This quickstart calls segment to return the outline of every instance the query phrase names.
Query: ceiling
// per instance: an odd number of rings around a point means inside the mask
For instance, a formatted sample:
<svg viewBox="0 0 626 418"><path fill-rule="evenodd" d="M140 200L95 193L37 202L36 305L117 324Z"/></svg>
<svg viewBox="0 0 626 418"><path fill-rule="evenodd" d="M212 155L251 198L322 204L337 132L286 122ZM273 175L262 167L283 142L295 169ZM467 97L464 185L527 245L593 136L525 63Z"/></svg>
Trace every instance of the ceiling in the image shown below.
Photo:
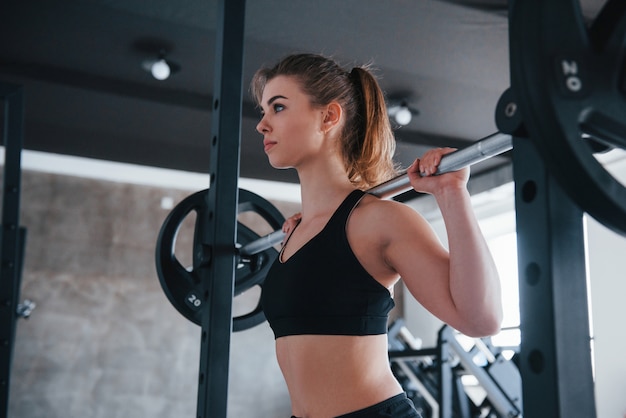
<svg viewBox="0 0 626 418"><path fill-rule="evenodd" d="M28 0L4 0L0 6L0 81L24 85L25 102L24 141L26 149L198 172L208 172L217 0ZM499 96L509 87L507 0L249 0L246 6L244 76L245 90L255 70L291 52L317 52L331 55L346 66L373 62L388 98L405 98L419 113L409 124L396 130L398 145L397 160L405 165L433 145L461 147L496 132L494 113ZM244 93L240 172L242 177L291 182L298 181L294 171L271 169L263 152L260 135L254 131L259 116ZM181 69L165 81L158 81L142 68L142 61L156 57L159 48L167 50L167 58L179 64ZM476 174L509 162L507 156L494 158L474 168ZM585 16L593 15L604 1L587 0L582 4Z"/></svg>

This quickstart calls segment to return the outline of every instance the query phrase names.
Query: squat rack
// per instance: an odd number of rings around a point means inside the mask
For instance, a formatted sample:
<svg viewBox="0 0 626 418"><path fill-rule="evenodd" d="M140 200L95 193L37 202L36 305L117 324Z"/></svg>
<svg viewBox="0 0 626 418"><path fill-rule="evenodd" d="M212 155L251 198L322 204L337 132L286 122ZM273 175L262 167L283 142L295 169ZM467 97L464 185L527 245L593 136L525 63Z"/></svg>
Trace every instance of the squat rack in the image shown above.
<svg viewBox="0 0 626 418"><path fill-rule="evenodd" d="M591 359L584 245L583 213L563 191L553 178L529 139L512 131L520 288L521 330L522 334L520 371L522 376L524 415L528 417L591 417L596 415ZM219 0L215 87L210 168L210 187L208 197L209 216L201 233L205 251L193 255L202 261L204 290L202 301L207 304L202 321L201 350L197 418L225 418L226 414L236 235L237 181L239 172L240 124L242 89L243 38L246 0ZM505 120L513 115L508 113L495 116Z"/></svg>

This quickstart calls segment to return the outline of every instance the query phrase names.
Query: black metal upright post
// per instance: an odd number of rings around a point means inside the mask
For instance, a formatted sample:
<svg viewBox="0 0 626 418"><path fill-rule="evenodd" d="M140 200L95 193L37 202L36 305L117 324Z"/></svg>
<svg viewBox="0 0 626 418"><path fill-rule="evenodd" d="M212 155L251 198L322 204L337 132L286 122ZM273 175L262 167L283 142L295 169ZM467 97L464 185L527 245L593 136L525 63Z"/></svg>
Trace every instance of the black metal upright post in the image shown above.
<svg viewBox="0 0 626 418"><path fill-rule="evenodd" d="M216 36L215 75L210 162L210 187L207 195L208 215L199 231L202 242L203 254L194 254L201 262L198 270L203 282L203 299L204 306L202 320L200 366L198 391L197 418L226 418L229 369L230 342L232 327L232 306L234 282L240 142L243 74L243 56L245 0L220 0Z"/></svg>
<svg viewBox="0 0 626 418"><path fill-rule="evenodd" d="M3 135L3 142L5 149L5 156L2 203L2 223L0 233L0 363L0 417L8 417L8 403L11 369L16 331L17 311L21 282L21 272L25 234L25 229L19 227L21 179L21 162L23 119L23 92L21 86L5 83L0 83L0 95L4 102L4 117L5 123Z"/></svg>
<svg viewBox="0 0 626 418"><path fill-rule="evenodd" d="M583 214L552 178L530 139L514 138L513 161L515 188L519 273L521 328L520 370L523 384L523 408L525 418L588 418L596 416L593 378L588 304Z"/></svg>
<svg viewBox="0 0 626 418"><path fill-rule="evenodd" d="M446 337L442 332L443 328L438 332L438 341L437 345L438 353L439 370L438 377L438 385L439 393L437 399L439 403L439 414L437 418L448 418L453 416L453 388L452 390L453 380L452 362L451 358L450 347Z"/></svg>

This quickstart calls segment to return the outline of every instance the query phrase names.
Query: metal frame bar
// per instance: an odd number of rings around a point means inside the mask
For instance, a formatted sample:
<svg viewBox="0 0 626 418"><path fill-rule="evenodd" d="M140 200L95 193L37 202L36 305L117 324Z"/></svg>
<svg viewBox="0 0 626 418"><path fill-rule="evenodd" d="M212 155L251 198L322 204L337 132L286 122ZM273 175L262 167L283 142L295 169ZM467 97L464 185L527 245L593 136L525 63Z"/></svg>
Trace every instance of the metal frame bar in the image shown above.
<svg viewBox="0 0 626 418"><path fill-rule="evenodd" d="M524 417L529 418L550 417L587 418L596 416L593 377L588 307L584 227L582 210L576 206L551 176L531 141L525 138L514 138L513 163L515 186L521 325L520 370L522 378Z"/></svg>
<svg viewBox="0 0 626 418"><path fill-rule="evenodd" d="M197 412L197 418L227 418L230 342L232 330L232 306L234 294L235 254L241 133L241 116L242 101L245 0L220 0L218 14L215 59L215 76L210 163L210 185L207 197L208 216L199 227L203 249L202 254L194 254L200 261L198 270L202 280L204 308L202 318L201 349Z"/></svg>
<svg viewBox="0 0 626 418"><path fill-rule="evenodd" d="M21 86L7 83L0 83L0 96L4 101L4 117L5 123L3 135L3 141L5 150L4 174L2 200L2 228L0 232L0 375L0 417L7 417L11 369L16 332L17 308L19 302L21 281L21 271L23 263L23 252L25 240L25 229L19 227L19 223L21 180L21 159L23 128L23 91Z"/></svg>
<svg viewBox="0 0 626 418"><path fill-rule="evenodd" d="M508 396L501 390L486 370L474 363L472 354L465 351L454 335L452 328L448 326L444 326L440 332L440 341L449 345L449 350L455 353L465 370L475 376L479 383L486 392L489 400L497 411L503 416L512 418L521 416L521 412ZM486 353L492 354L488 349ZM480 344L478 339L476 345Z"/></svg>
<svg viewBox="0 0 626 418"><path fill-rule="evenodd" d="M453 374L451 362L450 348L444 336L439 332L437 345L438 353L439 377L438 382L439 386L438 401L440 406L439 411L439 418L449 418L453 416L453 393L452 386Z"/></svg>
<svg viewBox="0 0 626 418"><path fill-rule="evenodd" d="M427 403L431 409L433 418L434 417L439 415L439 404L435 398L426 387L422 381L418 379L410 368L407 363L410 359L397 358L393 360L402 370L407 377L415 386L420 394Z"/></svg>
<svg viewBox="0 0 626 418"><path fill-rule="evenodd" d="M398 366L417 389L423 399L427 402L431 409L433 417L439 415L439 405L437 400L422 381L418 377L408 364L411 362L426 362L426 359L431 359L437 356L438 349L421 349L421 340L415 338L406 327L404 324L404 320L400 318L393 323L388 332L389 347L388 354L390 362L394 363ZM407 345L410 349L406 349Z"/></svg>
<svg viewBox="0 0 626 418"><path fill-rule="evenodd" d="M456 171L468 166L475 164L508 151L512 149L512 139L511 135L498 132L475 142L470 146L446 155L442 158L435 175ZM404 173L397 177L372 188L367 192L384 199L388 199L394 197L411 189L410 183L407 174Z"/></svg>

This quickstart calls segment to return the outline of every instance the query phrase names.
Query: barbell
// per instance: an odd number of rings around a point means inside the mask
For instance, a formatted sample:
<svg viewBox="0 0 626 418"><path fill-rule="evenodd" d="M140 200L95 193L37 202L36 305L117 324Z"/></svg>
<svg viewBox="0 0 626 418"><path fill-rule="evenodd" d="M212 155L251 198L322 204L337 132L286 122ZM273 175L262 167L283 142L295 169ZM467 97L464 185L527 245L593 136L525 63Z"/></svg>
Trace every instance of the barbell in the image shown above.
<svg viewBox="0 0 626 418"><path fill-rule="evenodd" d="M442 158L437 174L454 171L503 153L512 148L512 136L528 137L533 141L550 172L577 205L606 226L626 236L626 187L607 170L594 154L616 148L626 150L626 2L622 0L609 0L589 29L582 16L578 2L571 0L552 0L548 2L534 1L514 1L510 22L511 88L503 93L496 107L496 122L499 132ZM200 294L200 278L196 271L203 261L195 257L192 267L185 268L176 257L174 249L177 234L184 219L192 212L196 212L196 232L206 213L206 189L192 195L177 205L166 219L159 234L156 251L157 272L165 294L177 310L194 323L200 324L204 303L208 298ZM234 294L238 296L255 286L262 287L267 272L278 253L274 247L283 240L282 225L285 219L275 207L254 193L240 189L238 212L255 211L276 231L261 237L238 221L235 251L236 263ZM384 199L396 196L410 189L408 175L404 174L367 191ZM233 318L233 330L238 331L250 328L264 321L265 317L259 303L250 313ZM194 237L194 253L201 253L201 240Z"/></svg>
<svg viewBox="0 0 626 418"><path fill-rule="evenodd" d="M496 133L478 141L467 147L443 156L435 174L438 175L458 170L465 167L478 163L487 159L504 153L512 149L512 139L511 135L500 133ZM392 179L374 187L368 190L368 193L372 194L382 199L389 199L399 195L411 189L411 187L406 170L399 175ZM240 254L246 256L251 256L280 243L284 238L284 234L281 229L242 246L239 250Z"/></svg>
<svg viewBox="0 0 626 418"><path fill-rule="evenodd" d="M183 316L200 326L204 306L199 269L205 261L194 255L202 253L202 244L197 232L208 213L207 202L208 188L188 196L177 205L166 218L159 232L155 253L157 272L161 286L170 302ZM267 235L261 237L241 222L237 222L237 241L235 245L236 263L234 291L235 298L256 286L262 288L268 270L278 255L275 246L281 242L284 236L281 229L285 220L281 213L269 202L258 195L240 188L238 196L238 213L255 212L275 231ZM436 175L461 169L512 149L512 136L505 134L497 133L479 141L468 147L446 155L442 158ZM177 236L185 219L195 213L195 220L192 265L186 268L176 255ZM406 172L367 191L385 200L405 192L411 188ZM265 321L265 317L259 300L255 307L248 313L233 318L233 331L241 331L253 327Z"/></svg>

